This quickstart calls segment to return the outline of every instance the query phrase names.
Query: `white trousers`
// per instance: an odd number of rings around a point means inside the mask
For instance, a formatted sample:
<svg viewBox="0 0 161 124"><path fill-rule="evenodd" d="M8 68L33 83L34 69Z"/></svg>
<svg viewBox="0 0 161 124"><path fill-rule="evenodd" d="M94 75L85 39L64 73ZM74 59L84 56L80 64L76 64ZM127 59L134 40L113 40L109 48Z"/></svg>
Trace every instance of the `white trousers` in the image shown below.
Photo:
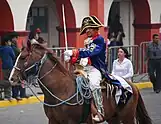
<svg viewBox="0 0 161 124"><path fill-rule="evenodd" d="M96 67L90 66L86 66L84 71L87 73L87 76L89 80L89 85L91 90L94 91L96 89L102 88L100 86L100 81L101 83L102 77L100 71L95 68Z"/></svg>

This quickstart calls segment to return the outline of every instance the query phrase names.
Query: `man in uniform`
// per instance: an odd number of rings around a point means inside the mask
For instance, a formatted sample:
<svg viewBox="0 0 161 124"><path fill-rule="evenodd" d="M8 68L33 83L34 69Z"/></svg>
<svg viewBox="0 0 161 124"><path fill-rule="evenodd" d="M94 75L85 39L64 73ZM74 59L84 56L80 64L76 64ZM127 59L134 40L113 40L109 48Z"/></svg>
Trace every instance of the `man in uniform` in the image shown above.
<svg viewBox="0 0 161 124"><path fill-rule="evenodd" d="M76 61L82 58L89 58L91 61L91 67L92 65L95 69L95 71L89 71L88 73L89 77L89 84L92 91L93 96L95 105L97 109L96 108L97 112L95 113L91 113L94 115L93 120L97 122L103 121L104 113L104 111L102 103L102 94L100 85L101 77L101 69L106 70L105 58L106 50L106 44L104 38L100 35L98 31L101 26L102 28L103 24L94 16L88 16L83 19L82 24L80 31L80 35L84 34L86 33L88 37L92 37L91 38L87 47L88 48L82 48L78 49L70 50L65 51L64 55L67 56L68 56L72 59L70 61L73 63L78 62Z"/></svg>

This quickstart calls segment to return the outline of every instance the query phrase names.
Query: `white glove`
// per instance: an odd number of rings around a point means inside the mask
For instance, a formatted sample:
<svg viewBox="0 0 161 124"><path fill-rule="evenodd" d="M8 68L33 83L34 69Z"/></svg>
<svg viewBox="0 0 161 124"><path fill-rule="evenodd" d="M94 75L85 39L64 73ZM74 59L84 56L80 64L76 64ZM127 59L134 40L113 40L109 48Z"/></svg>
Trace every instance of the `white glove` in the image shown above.
<svg viewBox="0 0 161 124"><path fill-rule="evenodd" d="M72 58L69 58L73 55L73 51L71 50L66 50L64 53L64 61L66 62L70 62L68 61Z"/></svg>
<svg viewBox="0 0 161 124"><path fill-rule="evenodd" d="M69 57L73 55L73 51L71 50L67 50L64 52L64 56L68 56Z"/></svg>
<svg viewBox="0 0 161 124"><path fill-rule="evenodd" d="M65 62L69 62L71 58L69 57L71 56L68 56L64 55L64 60Z"/></svg>

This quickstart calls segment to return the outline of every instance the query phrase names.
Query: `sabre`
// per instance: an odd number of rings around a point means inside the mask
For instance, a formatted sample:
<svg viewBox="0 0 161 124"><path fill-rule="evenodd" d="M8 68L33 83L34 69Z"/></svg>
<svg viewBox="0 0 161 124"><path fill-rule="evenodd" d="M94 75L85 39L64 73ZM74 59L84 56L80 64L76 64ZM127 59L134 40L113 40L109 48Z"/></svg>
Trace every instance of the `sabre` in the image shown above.
<svg viewBox="0 0 161 124"><path fill-rule="evenodd" d="M63 18L63 24L64 32L65 40L65 44L66 50L68 50L67 37L66 27L65 14L64 4L62 4L62 8Z"/></svg>

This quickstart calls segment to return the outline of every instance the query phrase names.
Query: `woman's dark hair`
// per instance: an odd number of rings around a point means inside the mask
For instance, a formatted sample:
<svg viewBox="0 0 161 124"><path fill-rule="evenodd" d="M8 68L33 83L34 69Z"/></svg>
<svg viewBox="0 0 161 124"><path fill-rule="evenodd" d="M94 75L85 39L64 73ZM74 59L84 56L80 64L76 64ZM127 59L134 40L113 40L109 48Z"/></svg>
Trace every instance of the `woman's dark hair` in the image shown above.
<svg viewBox="0 0 161 124"><path fill-rule="evenodd" d="M132 55L130 54L129 54L128 50L126 48L122 47L118 48L121 49L124 51L125 55L125 57L129 59L129 57Z"/></svg>

